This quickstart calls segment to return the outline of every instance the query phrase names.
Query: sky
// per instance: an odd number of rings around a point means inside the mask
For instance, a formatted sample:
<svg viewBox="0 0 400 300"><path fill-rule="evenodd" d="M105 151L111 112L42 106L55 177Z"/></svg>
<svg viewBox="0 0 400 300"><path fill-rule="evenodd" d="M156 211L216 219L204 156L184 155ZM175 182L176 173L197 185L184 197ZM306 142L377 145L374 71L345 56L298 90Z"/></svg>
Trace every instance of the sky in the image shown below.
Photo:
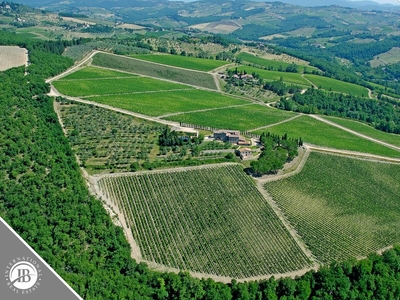
<svg viewBox="0 0 400 300"><path fill-rule="evenodd" d="M383 4L387 3L395 5L400 5L400 1L398 0L371 0L378 3ZM353 1L361 1L359 0L350 0Z"/></svg>

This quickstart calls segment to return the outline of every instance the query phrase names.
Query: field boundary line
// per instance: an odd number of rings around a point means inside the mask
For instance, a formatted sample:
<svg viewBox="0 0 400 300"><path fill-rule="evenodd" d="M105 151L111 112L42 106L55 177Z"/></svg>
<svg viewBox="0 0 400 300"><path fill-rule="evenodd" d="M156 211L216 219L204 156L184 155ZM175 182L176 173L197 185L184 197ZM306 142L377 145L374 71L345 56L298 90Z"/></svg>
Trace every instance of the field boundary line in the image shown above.
<svg viewBox="0 0 400 300"><path fill-rule="evenodd" d="M114 111L128 115L138 118L154 122L159 123L170 126L180 129L183 129L178 122L175 122L161 119L157 119L157 118L126 110L95 102L75 97L74 97L63 95L57 91L53 85L51 85L51 92L47 95L55 97L60 96L61 96L69 100L77 102L95 106Z"/></svg>
<svg viewBox="0 0 400 300"><path fill-rule="evenodd" d="M131 57L123 55L113 54L115 53L110 53L102 51L99 51L99 53L102 53L119 57L121 57L137 61L139 61L151 64L158 65L165 67L169 67L181 70L197 72L197 73L210 74L212 70L206 72L204 71L196 70L180 67L170 65L166 64L159 63L145 60Z"/></svg>
<svg viewBox="0 0 400 300"><path fill-rule="evenodd" d="M214 92L218 92L217 87L214 89L204 87L195 85L193 84L185 83L178 81L168 79L160 77L151 76L142 74L140 73L136 73L127 71L123 71L119 69L105 67L94 65L90 65L94 67L105 69L113 71L122 72L129 74L135 75L141 77L151 78L156 80L168 82L187 86L194 87L192 88L208 91ZM214 75L207 73L206 73L205 74L212 76ZM190 69L183 69L185 70L189 70L190 72Z"/></svg>
<svg viewBox="0 0 400 300"><path fill-rule="evenodd" d="M88 98L101 97L105 96L109 96L128 95L134 95L160 93L172 92L187 91L193 91L197 89L191 89L187 88L189 89L180 89L162 90L149 91L137 92L130 92L120 93L108 94L96 95L78 96L76 96L83 99Z"/></svg>
<svg viewBox="0 0 400 300"><path fill-rule="evenodd" d="M59 79L58 81L66 82L75 81L92 81L105 80L122 79L129 79L140 78L140 76L133 74L131 74L133 76L125 76L107 77L95 78L91 78L83 79L85 78L69 79ZM127 73L129 74L131 73Z"/></svg>
<svg viewBox="0 0 400 300"><path fill-rule="evenodd" d="M205 165L191 166L184 167L170 168L164 169L150 170L146 170L134 172L124 172L108 174L99 174L91 175L91 177L93 177L99 180L103 178L114 177L120 177L137 175L146 174L155 174L177 172L182 172L186 171L202 169L211 168L218 168L222 166L233 165L238 165L243 166L239 163L233 162L223 162L225 163L203 164Z"/></svg>
<svg viewBox="0 0 400 300"><path fill-rule="evenodd" d="M111 212L115 214L118 219L127 239L131 247L131 257L135 259L140 261L142 258L141 251L133 236L132 232L127 225L128 224L126 220L125 215L111 199L110 197L102 192L99 186L99 181L102 179L87 175L89 176L86 176L89 190L96 195L99 200L112 211L107 211L113 221L113 216Z"/></svg>
<svg viewBox="0 0 400 300"><path fill-rule="evenodd" d="M310 80L303 75L305 75L304 72L301 76L301 77L311 84L315 89L318 89L318 86L317 86Z"/></svg>
<svg viewBox="0 0 400 300"><path fill-rule="evenodd" d="M223 109L239 107L245 106L256 105L256 103L247 103L245 104L231 105L229 106L219 107L203 109L191 111L181 112L172 113L159 116L156 118L165 118L178 115L190 113L196 113L210 111L218 110Z"/></svg>
<svg viewBox="0 0 400 300"><path fill-rule="evenodd" d="M372 161L384 163L400 164L400 158L393 158L367 153L358 152L354 151L346 150L335 149L335 148L322 147L309 144L306 144L308 149L312 150L311 151L327 153L333 155L335 155L347 157L355 159L367 160Z"/></svg>
<svg viewBox="0 0 400 300"><path fill-rule="evenodd" d="M139 262L143 262L147 264L152 270L163 272L172 272L177 274L180 272L188 272L192 277L200 279L207 278L213 279L215 281L225 283L230 283L234 278L237 282L256 281L263 280L267 280L273 277L277 279L282 278L288 277L295 278L303 275L308 272L312 270L316 271L320 267L315 265L315 266L308 268L298 269L300 270L284 273L273 274L267 275L263 275L245 278L236 278L216 275L204 273L195 272L188 270L179 269L170 267L150 261L144 260L139 260Z"/></svg>
<svg viewBox="0 0 400 300"><path fill-rule="evenodd" d="M49 78L44 82L49 83L50 83L66 76L76 71L89 61L94 55L101 52L102 51L94 50L84 58L77 64L73 66L67 70L53 77Z"/></svg>
<svg viewBox="0 0 400 300"><path fill-rule="evenodd" d="M289 122L302 116L302 114L299 114L292 117L282 121L275 123L264 126L259 127L254 129L248 130L246 131L251 132L264 129L278 125L288 122ZM267 105L270 107L272 106Z"/></svg>
<svg viewBox="0 0 400 300"><path fill-rule="evenodd" d="M281 222L294 240L301 250L308 258L312 265L308 270L317 269L321 264L313 255L311 251L298 233L296 229L291 224L289 220L285 217L284 213L277 203L273 199L271 195L264 188L265 182L259 181L257 183L257 188L263 196L265 200L272 209Z"/></svg>
<svg viewBox="0 0 400 300"><path fill-rule="evenodd" d="M389 143L384 142L378 139L373 138L366 135L340 125L333 122L325 119L320 116L311 114L307 115L309 116L320 121L343 130L360 137L369 140L373 142L395 150L400 151L400 147L398 147Z"/></svg>

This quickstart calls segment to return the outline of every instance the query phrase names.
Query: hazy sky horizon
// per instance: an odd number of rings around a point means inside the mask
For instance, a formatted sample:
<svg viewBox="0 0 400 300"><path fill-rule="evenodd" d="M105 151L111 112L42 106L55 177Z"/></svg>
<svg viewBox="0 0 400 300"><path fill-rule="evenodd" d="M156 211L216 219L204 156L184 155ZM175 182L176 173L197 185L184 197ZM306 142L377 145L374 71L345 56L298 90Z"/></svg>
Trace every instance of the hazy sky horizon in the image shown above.
<svg viewBox="0 0 400 300"><path fill-rule="evenodd" d="M400 5L400 1L396 0L370 0L381 4L385 4L388 3L386 4ZM363 1L361 0L349 0L352 1Z"/></svg>

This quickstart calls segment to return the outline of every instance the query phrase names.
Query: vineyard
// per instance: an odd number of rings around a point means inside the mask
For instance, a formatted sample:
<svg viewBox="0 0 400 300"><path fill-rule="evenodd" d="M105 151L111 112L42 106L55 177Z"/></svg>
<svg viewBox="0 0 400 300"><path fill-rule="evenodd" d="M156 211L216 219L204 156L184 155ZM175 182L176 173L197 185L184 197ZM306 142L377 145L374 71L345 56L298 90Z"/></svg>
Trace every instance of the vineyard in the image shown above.
<svg viewBox="0 0 400 300"><path fill-rule="evenodd" d="M245 72L249 74L255 73L259 75L263 79L267 81L280 80L282 79L282 81L289 85L291 84L298 85L306 87L310 87L310 83L305 79L298 73L283 72L275 71L270 71L254 67L248 66L238 66L237 69L240 72ZM231 70L236 71L234 70L237 70L232 68Z"/></svg>
<svg viewBox="0 0 400 300"><path fill-rule="evenodd" d="M288 122L274 126L269 127L268 131L275 134L282 135L286 133L291 136L297 136L301 137L308 143L315 145L332 148L361 152L396 158L400 158L400 152L378 144L348 132L315 119L309 116L305 115ZM261 130L253 132L260 135L264 130Z"/></svg>
<svg viewBox="0 0 400 300"><path fill-rule="evenodd" d="M290 118L296 115L295 113L280 110L276 110L263 105L253 104L254 105L249 105L237 107L226 108L222 110L212 110L203 112L187 113L166 118L169 120L211 127L226 129L234 129L244 131L256 128L273 124Z"/></svg>
<svg viewBox="0 0 400 300"><path fill-rule="evenodd" d="M108 69L90 66L87 66L66 76L61 79L62 81L69 80L77 80L82 79L80 80L97 79L104 79L124 77L133 77L138 76L131 73L121 72Z"/></svg>
<svg viewBox="0 0 400 300"><path fill-rule="evenodd" d="M364 87L357 85L345 82L330 78L311 74L307 74L303 76L309 80L319 88L330 91L333 91L341 93L349 94L362 97L368 97L368 90Z"/></svg>
<svg viewBox="0 0 400 300"><path fill-rule="evenodd" d="M219 166L210 166L181 171L168 171L104 177L98 181L99 187L104 194L115 203L124 214L129 226L145 260L184 270L237 278L246 278L255 276L282 273L298 270L310 265L310 261L300 248L255 186L250 177L245 174L239 165L230 164Z"/></svg>
<svg viewBox="0 0 400 300"><path fill-rule="evenodd" d="M209 59L205 59L193 57L180 56L174 55L163 55L137 55L131 56L134 58L167 65L183 68L207 72L219 67L224 66L228 62Z"/></svg>
<svg viewBox="0 0 400 300"><path fill-rule="evenodd" d="M100 103L151 116L161 116L166 114L188 112L198 110L216 108L221 108L234 105L248 105L249 102L217 93L194 89L192 90L162 91L158 92L148 93L110 95L91 97L88 100Z"/></svg>
<svg viewBox="0 0 400 300"><path fill-rule="evenodd" d="M78 97L84 97L98 95L132 94L174 90L183 90L189 88L186 86L154 79L150 78L134 76L135 77L124 77L120 78L116 77L110 78L83 79L67 80L60 80L52 83L60 93L71 96Z"/></svg>
<svg viewBox="0 0 400 300"><path fill-rule="evenodd" d="M400 242L400 204L399 200L400 188L398 181L400 174L400 165L365 161L318 153L311 153L306 165L301 173L289 178L265 184L265 188L284 212L317 259L324 263L368 255L369 253Z"/></svg>
<svg viewBox="0 0 400 300"><path fill-rule="evenodd" d="M324 118L330 121L355 131L363 134L380 140L393 145L400 147L400 140L399 135L387 133L376 129L366 124L352 120L335 117L324 116Z"/></svg>
<svg viewBox="0 0 400 300"><path fill-rule="evenodd" d="M291 67L292 67L292 64L287 62L282 61L270 60L259 57L256 56L246 52L242 52L236 57L239 59L244 63L249 63L254 65L258 67L264 68L268 70L286 70L286 68ZM298 73L300 73L304 71L309 72L310 72L317 69L315 67L296 64L297 72Z"/></svg>
<svg viewBox="0 0 400 300"><path fill-rule="evenodd" d="M157 78L170 80L186 84L199 86L205 88L216 90L217 88L213 76L207 73L203 72L181 69L183 68L176 68L169 66L157 64L127 57L102 53L98 53L93 58L93 65L125 71Z"/></svg>

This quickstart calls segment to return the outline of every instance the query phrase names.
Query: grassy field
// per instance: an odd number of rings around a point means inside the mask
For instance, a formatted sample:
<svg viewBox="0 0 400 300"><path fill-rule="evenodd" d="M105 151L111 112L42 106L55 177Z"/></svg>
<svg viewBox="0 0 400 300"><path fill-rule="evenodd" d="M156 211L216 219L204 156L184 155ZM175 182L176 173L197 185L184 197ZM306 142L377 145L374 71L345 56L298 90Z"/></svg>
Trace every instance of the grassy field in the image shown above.
<svg viewBox="0 0 400 300"><path fill-rule="evenodd" d="M120 72L103 68L93 67L94 66L89 66L84 68L83 68L62 78L60 81L69 80L75 80L80 79L84 80L91 79L111 78L128 77L133 77L137 76L137 75L124 72Z"/></svg>
<svg viewBox="0 0 400 300"><path fill-rule="evenodd" d="M254 276L288 272L300 269L310 264L307 258L263 197L256 188L250 177L245 174L239 165L224 165L191 170L150 173L113 177L106 177L100 180L99 185L102 191L122 209L134 237L140 248L144 259L171 267L203 273L238 278L246 278Z"/></svg>
<svg viewBox="0 0 400 300"><path fill-rule="evenodd" d="M359 96L368 97L368 90L364 87L330 78L311 74L306 74L305 77L312 82L319 88L330 91L332 91Z"/></svg>
<svg viewBox="0 0 400 300"><path fill-rule="evenodd" d="M333 117L323 116L323 118L355 131L371 137L396 146L400 147L400 135L387 133L373 128L369 125L354 121L337 117Z"/></svg>
<svg viewBox="0 0 400 300"><path fill-rule="evenodd" d="M136 76L132 78L101 78L84 80L80 79L72 80L64 80L53 82L53 84L59 92L65 95L83 97L95 95L114 95L130 93L139 93L159 91L167 91L176 90L193 89L187 86L155 79Z"/></svg>
<svg viewBox="0 0 400 300"><path fill-rule="evenodd" d="M296 114L285 111L278 111L262 105L255 104L246 106L210 111L194 113L188 113L170 117L166 119L175 121L224 129L232 129L244 131L276 123L294 116Z"/></svg>
<svg viewBox="0 0 400 300"><path fill-rule="evenodd" d="M400 204L399 200L400 188L398 181L400 174L400 165L365 161L318 153L311 153L310 157L301 173L286 179L268 183L264 186L283 211L289 220L317 258L324 263L368 255L369 253L400 242Z"/></svg>
<svg viewBox="0 0 400 300"><path fill-rule="evenodd" d="M174 55L136 55L131 57L135 58L140 59L148 61L167 65L189 69L207 72L227 64L227 62L223 61L208 59L203 59L199 58L182 56Z"/></svg>
<svg viewBox="0 0 400 300"><path fill-rule="evenodd" d="M396 63L400 61L400 49L399 47L395 47L393 48L387 52L381 54L375 57L374 60L372 60L370 61L371 67L377 67L388 64L392 64Z"/></svg>
<svg viewBox="0 0 400 300"><path fill-rule="evenodd" d="M267 68L272 68L272 70L277 70L281 69L284 70L288 67L292 65L292 64L285 62L265 59L251 54L249 53L243 52L239 54L238 53L237 58L241 59L243 63L247 62L253 64ZM305 69L309 72L316 69L315 67L298 65L296 64L298 72L298 73L302 73Z"/></svg>
<svg viewBox="0 0 400 300"><path fill-rule="evenodd" d="M125 95L119 95L92 97L88 100L108 105L151 116L160 116L166 114L181 112L185 112L203 109L222 107L233 105L244 105L249 103L245 101L217 93L198 90L184 90L180 91L160 92Z"/></svg>
<svg viewBox="0 0 400 300"><path fill-rule="evenodd" d="M282 72L276 71L270 71L257 68L248 66L238 66L237 69L242 72L245 71L249 74L255 73L265 80L271 81L275 80L279 80L282 78L283 82L284 82L290 85L291 84L304 86L309 88L310 84L308 81L301 77L301 74L297 73Z"/></svg>
<svg viewBox="0 0 400 300"><path fill-rule="evenodd" d="M191 85L193 85L215 90L217 89L213 76L208 73L190 70L186 70L169 66L165 66L127 57L102 53L98 53L93 58L93 65L125 71L157 78L165 79Z"/></svg>
<svg viewBox="0 0 400 300"><path fill-rule="evenodd" d="M301 137L307 143L327 147L373 154L397 158L400 158L400 152L372 142L325 123L317 120L309 116L305 115L289 122L267 128L265 131L269 131L276 134L282 135L286 133L290 136ZM264 131L262 130L253 133L261 134Z"/></svg>

